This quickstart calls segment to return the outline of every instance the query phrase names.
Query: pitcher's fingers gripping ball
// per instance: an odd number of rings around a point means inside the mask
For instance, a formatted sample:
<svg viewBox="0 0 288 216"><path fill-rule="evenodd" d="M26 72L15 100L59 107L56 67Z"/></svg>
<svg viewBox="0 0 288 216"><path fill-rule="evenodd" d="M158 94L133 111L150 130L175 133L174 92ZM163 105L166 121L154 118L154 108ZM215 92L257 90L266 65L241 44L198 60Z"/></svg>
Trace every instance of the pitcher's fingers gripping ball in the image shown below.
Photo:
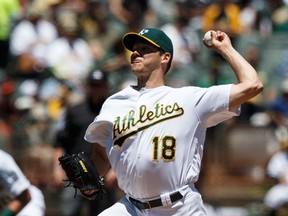
<svg viewBox="0 0 288 216"><path fill-rule="evenodd" d="M70 182L66 187L73 186L75 189L75 197L78 188L81 191L84 197L88 199L94 199L102 197L104 190L104 183L103 178L100 177L93 163L85 153L81 151L81 153L70 155L65 154L58 158L59 161L68 178L66 181ZM95 190L94 194L87 196L82 192L88 190Z"/></svg>
<svg viewBox="0 0 288 216"><path fill-rule="evenodd" d="M206 32L203 38L203 40L207 46L212 46L212 32L215 32L212 30L210 30Z"/></svg>

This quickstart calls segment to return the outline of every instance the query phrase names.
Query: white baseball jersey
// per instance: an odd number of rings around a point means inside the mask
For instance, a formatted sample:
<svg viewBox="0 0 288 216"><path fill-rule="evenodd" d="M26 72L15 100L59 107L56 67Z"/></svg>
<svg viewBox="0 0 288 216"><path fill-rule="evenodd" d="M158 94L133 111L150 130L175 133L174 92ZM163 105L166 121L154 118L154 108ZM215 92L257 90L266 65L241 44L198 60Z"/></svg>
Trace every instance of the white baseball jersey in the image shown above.
<svg viewBox="0 0 288 216"><path fill-rule="evenodd" d="M222 85L208 88L191 87L173 88L165 86L149 89L144 88L139 91L134 90L132 87L128 87L108 98L104 104L100 113L91 124L86 131L85 139L90 142L99 144L106 148L110 163L117 176L119 187L128 195L137 199L141 199L157 197L161 194L177 190L185 185L193 183L197 181L199 175L206 132L206 129L232 117L240 113L240 108L232 112L228 110L231 85Z"/></svg>
<svg viewBox="0 0 288 216"><path fill-rule="evenodd" d="M36 187L30 184L29 180L26 178L14 160L11 155L1 150L0 151L0 200L1 204L5 204L15 197L21 194L24 190L28 188L31 195L31 200L16 216L31 216L29 215L38 216L45 216L45 204L44 197L41 191ZM1 205L0 206L5 207ZM0 210L1 213L1 207Z"/></svg>

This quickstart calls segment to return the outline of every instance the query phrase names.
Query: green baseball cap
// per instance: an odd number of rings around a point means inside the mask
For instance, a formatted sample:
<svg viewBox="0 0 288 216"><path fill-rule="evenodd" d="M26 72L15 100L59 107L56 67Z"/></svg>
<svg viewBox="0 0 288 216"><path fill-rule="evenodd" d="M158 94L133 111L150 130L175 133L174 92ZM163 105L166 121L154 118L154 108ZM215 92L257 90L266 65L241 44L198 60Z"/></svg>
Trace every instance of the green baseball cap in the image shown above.
<svg viewBox="0 0 288 216"><path fill-rule="evenodd" d="M137 39L143 39L158 47L165 52L166 52L170 53L171 57L169 67L170 67L172 59L173 59L173 45L171 39L161 30L153 28L144 28L138 33L134 32L130 32L124 35L123 39L122 40L123 44L128 50L133 51L133 47Z"/></svg>

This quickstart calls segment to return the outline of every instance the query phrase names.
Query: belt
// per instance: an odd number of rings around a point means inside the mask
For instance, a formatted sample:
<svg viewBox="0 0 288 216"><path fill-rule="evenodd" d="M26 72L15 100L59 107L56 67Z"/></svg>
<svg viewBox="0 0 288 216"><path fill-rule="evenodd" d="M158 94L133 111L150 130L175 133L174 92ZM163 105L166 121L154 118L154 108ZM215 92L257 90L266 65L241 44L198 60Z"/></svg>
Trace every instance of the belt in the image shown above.
<svg viewBox="0 0 288 216"><path fill-rule="evenodd" d="M156 199L145 202L142 202L133 198L129 197L130 202L134 205L139 209L143 210L144 209L150 209L156 207L163 206L161 199L161 198ZM172 203L179 200L184 196L178 191L178 192L171 193L169 196L170 196L171 203Z"/></svg>

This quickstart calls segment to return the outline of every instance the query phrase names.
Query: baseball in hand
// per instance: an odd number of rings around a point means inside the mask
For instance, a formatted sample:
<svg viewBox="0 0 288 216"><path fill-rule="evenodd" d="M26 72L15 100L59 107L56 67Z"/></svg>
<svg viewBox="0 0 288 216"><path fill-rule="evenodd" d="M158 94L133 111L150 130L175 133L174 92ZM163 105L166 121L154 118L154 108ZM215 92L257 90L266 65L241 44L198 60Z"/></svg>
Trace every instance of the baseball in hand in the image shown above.
<svg viewBox="0 0 288 216"><path fill-rule="evenodd" d="M203 39L206 45L207 44L208 46L212 46L212 35L211 37L212 30L210 30L206 32L203 38Z"/></svg>

